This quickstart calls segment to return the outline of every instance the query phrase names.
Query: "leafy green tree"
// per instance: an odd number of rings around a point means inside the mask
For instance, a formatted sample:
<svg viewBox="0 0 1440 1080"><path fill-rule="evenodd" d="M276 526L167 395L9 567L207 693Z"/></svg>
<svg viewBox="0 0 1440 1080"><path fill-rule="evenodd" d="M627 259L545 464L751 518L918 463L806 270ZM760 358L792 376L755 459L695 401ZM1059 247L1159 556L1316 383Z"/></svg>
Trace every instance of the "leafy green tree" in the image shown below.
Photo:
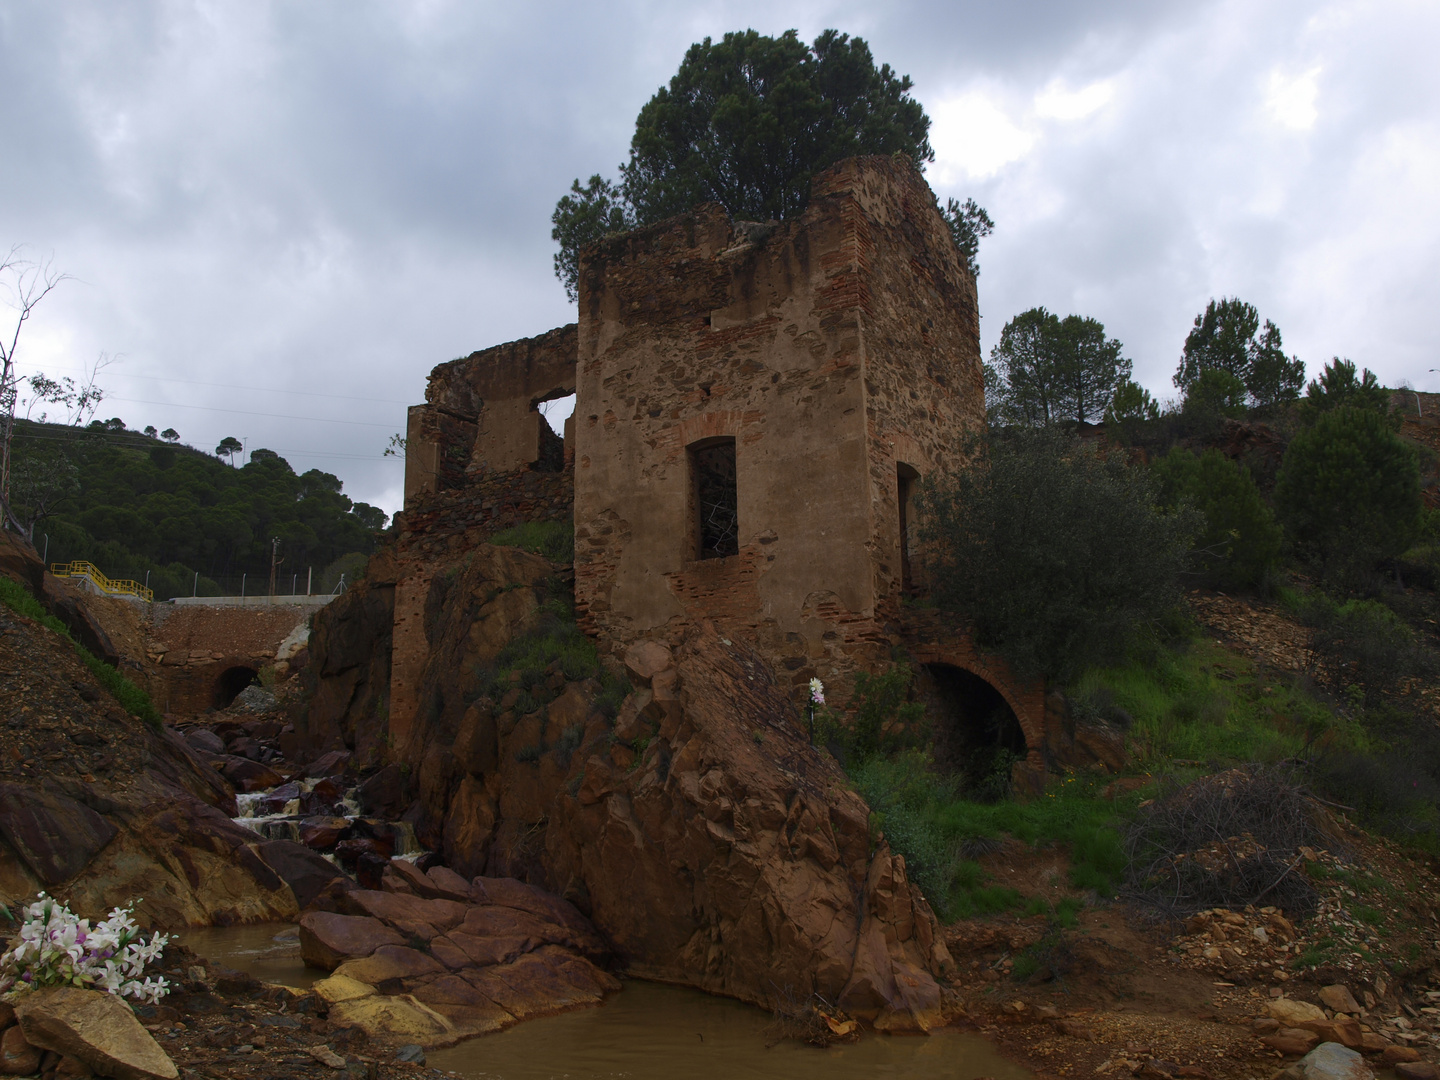
<svg viewBox="0 0 1440 1080"><path fill-rule="evenodd" d="M921 168L935 157L927 139L930 120L910 94L911 80L876 62L864 40L827 29L808 47L793 30L774 38L748 30L692 45L668 86L662 87L638 113L628 161L620 166L618 184L596 174L583 186L577 178L552 215L556 273L572 300L578 296L579 250L607 234L655 222L709 202L721 203L734 218L759 221L791 217L806 205L813 176L841 159L860 154L899 154ZM983 209L960 207L960 224L978 235L990 222Z"/></svg>
<svg viewBox="0 0 1440 1080"><path fill-rule="evenodd" d="M1104 325L1093 318L1071 315L1062 319L1039 306L1014 317L1003 329L991 357L996 376L996 398L1003 419L1029 426L1046 426L1063 421L1092 422L1100 418L1122 381L1128 381L1132 363L1121 356L1121 342L1106 337Z"/></svg>
<svg viewBox="0 0 1440 1080"><path fill-rule="evenodd" d="M967 198L963 204L950 197L941 213L950 231L963 262L973 277L979 277L978 251L980 239L993 234L994 223L986 210L978 205L973 198Z"/></svg>
<svg viewBox="0 0 1440 1080"><path fill-rule="evenodd" d="M167 428L160 433L160 438L165 441L173 443L178 442L180 437L178 432L173 428Z"/></svg>
<svg viewBox="0 0 1440 1080"><path fill-rule="evenodd" d="M1022 429L993 438L985 448L974 447L970 466L926 480L919 494L920 534L934 599L971 622L980 646L998 651L1021 676L1067 681L1089 666L1118 660L1135 633L1159 622L1179 602L1179 582L1197 515L1186 509L1168 515L1157 509L1148 472L1051 431Z"/></svg>
<svg viewBox="0 0 1440 1080"><path fill-rule="evenodd" d="M1270 405L1296 398L1304 382L1304 365L1299 359L1284 357L1280 329L1267 319L1262 330L1257 308L1237 298L1223 298L1219 301L1211 300L1203 313L1197 316L1184 344L1181 361L1174 378L1174 384L1188 395L1207 371L1223 371L1237 379L1254 405Z"/></svg>
<svg viewBox="0 0 1440 1080"><path fill-rule="evenodd" d="M1128 381L1132 368L1131 361L1121 355L1122 344L1116 339L1107 338L1104 325L1094 318L1070 315L1060 321L1061 347L1061 365L1058 376L1066 418L1082 423L1098 421L1121 381Z"/></svg>
<svg viewBox="0 0 1440 1080"><path fill-rule="evenodd" d="M1127 377L1118 382L1102 421L1123 443L1134 443L1144 427L1159 420L1160 414L1159 407L1146 389Z"/></svg>
<svg viewBox="0 0 1440 1080"><path fill-rule="evenodd" d="M233 468L235 456L243 451L243 444L233 436L225 436L214 450L217 457L229 457Z"/></svg>
<svg viewBox="0 0 1440 1080"><path fill-rule="evenodd" d="M991 359L996 378L992 419L1033 427L1046 427L1063 417L1063 390L1060 377L1062 344L1059 318L1042 307L1036 307L1016 315L1002 329L999 340L992 350Z"/></svg>
<svg viewBox="0 0 1440 1080"><path fill-rule="evenodd" d="M1203 370L1189 388L1180 410L1182 420L1192 435L1209 436L1217 432L1226 419L1236 419L1243 416L1246 408L1247 392L1243 381L1231 372L1221 368Z"/></svg>
<svg viewBox="0 0 1440 1080"><path fill-rule="evenodd" d="M1357 375L1356 365L1347 359L1336 357L1325 365L1319 377L1308 384L1301 408L1302 417L1312 423L1322 414L1343 407L1351 407L1371 411L1388 418L1392 428L1398 429L1401 419L1398 414L1391 416L1390 395L1380 384L1376 376L1366 368Z"/></svg>
<svg viewBox="0 0 1440 1080"><path fill-rule="evenodd" d="M1343 581L1374 567L1377 562L1402 554L1418 533L1422 518L1420 471L1414 451L1391 429L1386 417L1373 409L1343 406L1320 413L1313 426L1299 432L1289 445L1278 476L1274 496L1284 526L1300 554L1315 560L1326 575Z"/></svg>
<svg viewBox="0 0 1440 1080"><path fill-rule="evenodd" d="M1159 505L1170 511L1189 503L1203 515L1204 525L1195 538L1193 555L1203 576L1210 582L1227 588L1255 587L1263 583L1279 561L1283 535L1248 469L1213 448L1198 456L1186 449L1177 446L1153 464Z"/></svg>

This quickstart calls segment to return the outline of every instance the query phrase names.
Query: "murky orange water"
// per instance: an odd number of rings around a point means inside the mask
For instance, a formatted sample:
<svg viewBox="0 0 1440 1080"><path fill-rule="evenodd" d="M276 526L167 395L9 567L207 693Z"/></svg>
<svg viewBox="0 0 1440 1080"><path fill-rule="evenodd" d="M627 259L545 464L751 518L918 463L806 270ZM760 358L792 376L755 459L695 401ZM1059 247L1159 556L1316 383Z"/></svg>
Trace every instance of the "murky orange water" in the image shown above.
<svg viewBox="0 0 1440 1080"><path fill-rule="evenodd" d="M757 1008L697 991L631 980L601 1006L522 1023L506 1031L426 1054L428 1066L476 1080L832 1080L869 1080L892 1077L908 1080L1032 1080L1033 1073L1002 1058L987 1041L976 1035L943 1032L926 1037L865 1036L857 1043L820 1049L789 1041L771 1044L770 1015ZM304 967L294 937L275 937L290 929L283 924L187 930L180 939L200 955L276 983L305 987L324 974Z"/></svg>

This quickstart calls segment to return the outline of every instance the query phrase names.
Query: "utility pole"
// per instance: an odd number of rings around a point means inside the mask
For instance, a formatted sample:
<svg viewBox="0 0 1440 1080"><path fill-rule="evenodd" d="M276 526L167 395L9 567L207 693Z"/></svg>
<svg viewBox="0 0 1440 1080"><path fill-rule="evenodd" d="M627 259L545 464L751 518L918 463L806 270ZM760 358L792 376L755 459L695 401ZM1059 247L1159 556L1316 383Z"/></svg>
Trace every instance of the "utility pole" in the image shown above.
<svg viewBox="0 0 1440 1080"><path fill-rule="evenodd" d="M272 600L275 596L276 584L276 576L278 567L283 561L278 554L278 550L281 538L275 537L272 540L272 553L270 571L269 594Z"/></svg>

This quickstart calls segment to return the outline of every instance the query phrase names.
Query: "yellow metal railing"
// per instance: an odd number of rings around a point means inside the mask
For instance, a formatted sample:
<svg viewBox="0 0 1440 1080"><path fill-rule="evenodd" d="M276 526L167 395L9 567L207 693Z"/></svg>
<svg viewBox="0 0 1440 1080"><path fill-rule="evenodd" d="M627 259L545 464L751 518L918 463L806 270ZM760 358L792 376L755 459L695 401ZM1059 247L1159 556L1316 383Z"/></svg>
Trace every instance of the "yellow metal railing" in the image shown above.
<svg viewBox="0 0 1440 1080"><path fill-rule="evenodd" d="M94 565L86 561L74 561L67 563L56 563L51 565L51 573L57 577L83 577L88 579L103 593L110 595L125 595L134 596L147 601L153 601L154 591L133 580L114 580L107 577Z"/></svg>

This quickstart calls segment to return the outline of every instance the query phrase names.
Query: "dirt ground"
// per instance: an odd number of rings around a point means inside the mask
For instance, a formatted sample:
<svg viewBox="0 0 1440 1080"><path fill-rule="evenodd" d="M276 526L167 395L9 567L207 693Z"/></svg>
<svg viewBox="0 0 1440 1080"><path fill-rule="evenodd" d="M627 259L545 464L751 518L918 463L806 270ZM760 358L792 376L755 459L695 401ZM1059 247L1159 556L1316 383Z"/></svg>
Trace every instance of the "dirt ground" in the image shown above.
<svg viewBox="0 0 1440 1080"><path fill-rule="evenodd" d="M1432 867L1345 825L1346 855L1317 850L1305 868L1321 897L1315 915L1292 922L1277 909L1203 913L1183 924L1158 924L1123 902L1087 906L1069 929L1056 926L1047 916L1002 916L961 921L946 928L946 940L958 967L950 991L965 1014L961 1024L991 1038L1010 1057L1045 1077L1107 1076L1186 1077L1232 1080L1269 1078L1295 1060L1260 1041L1276 1030L1268 1006L1279 997L1323 1006L1322 987L1345 985L1361 1008L1354 1018L1369 1038L1370 1067L1388 1076L1381 1045L1413 1049L1423 1063L1440 1057L1440 955L1436 946L1439 881ZM1067 863L1059 849L1028 852L1016 845L989 856L987 870L1026 895L1066 896Z"/></svg>

